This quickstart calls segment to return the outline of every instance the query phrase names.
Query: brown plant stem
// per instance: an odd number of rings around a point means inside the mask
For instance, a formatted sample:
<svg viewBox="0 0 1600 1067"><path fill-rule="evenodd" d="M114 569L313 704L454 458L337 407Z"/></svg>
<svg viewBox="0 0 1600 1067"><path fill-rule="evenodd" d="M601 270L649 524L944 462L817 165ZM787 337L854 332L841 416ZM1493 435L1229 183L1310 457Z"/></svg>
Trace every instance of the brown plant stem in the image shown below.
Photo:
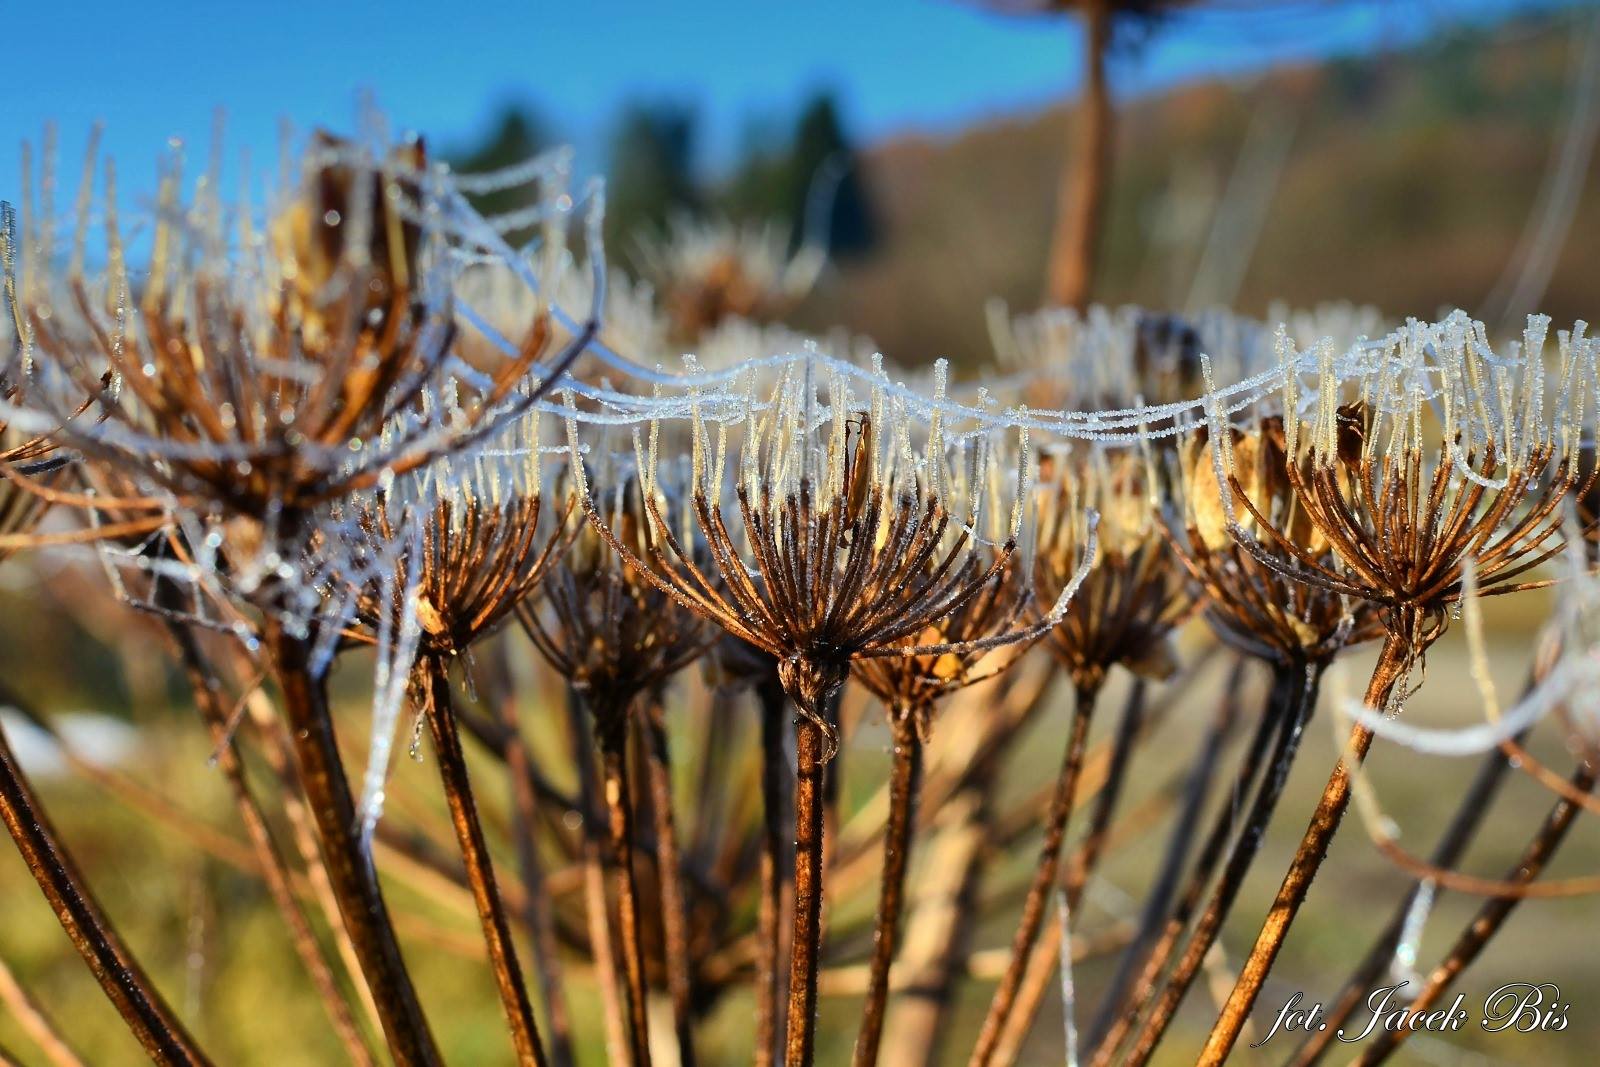
<svg viewBox="0 0 1600 1067"><path fill-rule="evenodd" d="M1347 979L1326 1015L1327 1029L1310 1033L1308 1039L1289 1061L1290 1067L1309 1067L1319 1061L1336 1037L1339 1028L1361 1004L1365 996L1392 961L1409 916L1422 887L1419 879L1400 902L1389 922L1363 959ZM1495 749L1487 753L1450 823L1430 856L1430 863L1442 867L1453 867L1473 839L1489 809L1491 801L1511 767L1503 750Z"/></svg>
<svg viewBox="0 0 1600 1067"><path fill-rule="evenodd" d="M1081 897L1102 856L1110 827L1126 778L1127 766L1144 724L1148 684L1144 678L1135 678L1127 697L1112 746L1107 776L1097 796L1088 831L1067 874L1067 897L1071 916L1076 917Z"/></svg>
<svg viewBox="0 0 1600 1067"><path fill-rule="evenodd" d="M1370 747L1374 733L1359 724L1353 730L1330 777L1266 919L1199 1057L1202 1064L1221 1064L1232 1049L1317 872L1350 800L1353 769L1359 767ZM1385 640L1363 700L1368 708L1382 708L1387 704L1394 686L1401 678L1413 649L1408 639L1392 632Z"/></svg>
<svg viewBox="0 0 1600 1067"><path fill-rule="evenodd" d="M402 1067L437 1064L440 1057L407 971L370 856L359 837L357 812L338 750L323 680L312 675L310 641L290 633L275 613L267 613L263 642L277 671L289 733L299 765L301 783L318 830L324 864L361 969L370 988L391 1053Z"/></svg>
<svg viewBox="0 0 1600 1067"><path fill-rule="evenodd" d="M842 687L826 697L822 705L823 718L834 732L833 756L826 760L823 770L822 796L823 812L823 829L821 837L823 845L822 870L823 881L832 878L839 858L836 853L842 819L840 810L844 794L843 783L846 755L844 727L842 720L844 691ZM818 945L828 938L832 899L824 897L819 921Z"/></svg>
<svg viewBox="0 0 1600 1067"><path fill-rule="evenodd" d="M782 1043L778 1009L780 999L779 970L783 881L783 847L785 817L782 785L785 767L785 756L783 743L785 694L775 678L758 687L762 744L761 785L763 812L756 978L756 1015L754 1061L757 1067L770 1067Z"/></svg>
<svg viewBox="0 0 1600 1067"><path fill-rule="evenodd" d="M681 1067L695 1067L692 1033L692 977L690 965L690 941L673 796L670 752L661 694L657 690L648 702L644 725L648 736L647 757L657 849L657 865L666 969Z"/></svg>
<svg viewBox="0 0 1600 1067"><path fill-rule="evenodd" d="M69 938L150 1058L158 1064L200 1065L209 1062L144 973L94 899L56 835L0 728L0 813L18 849Z"/></svg>
<svg viewBox="0 0 1600 1067"><path fill-rule="evenodd" d="M796 744L796 780L794 790L795 831L794 846L794 893L795 897L785 1049L785 1067L799 1067L813 1063L816 1014L817 978L821 946L821 918L823 898L823 844L824 808L823 783L827 743L822 728L810 713L797 716L794 721Z"/></svg>
<svg viewBox="0 0 1600 1067"><path fill-rule="evenodd" d="M618 952L606 889L606 854L605 837L598 826L599 812L594 765L593 746L586 713L576 690L569 686L567 707L573 759L577 768L583 831L581 853L585 906L590 946L605 1024L605 1040L608 1064L630 1063L632 1050L628 1017L619 988Z"/></svg>
<svg viewBox="0 0 1600 1067"><path fill-rule="evenodd" d="M570 1067L575 1062L572 1044L571 1024L564 992L557 931L535 836L538 819L538 805L534 787L532 758L517 722L514 693L503 658L503 646L496 654L501 657L503 690L495 702L499 721L506 734L501 754L506 766L511 795L511 827L523 892L522 922L528 932L534 968L539 977L538 987L549 1029L551 1062L557 1067Z"/></svg>
<svg viewBox="0 0 1600 1067"><path fill-rule="evenodd" d="M260 688L246 696L246 705L252 721L268 741L262 748L263 754L282 787L280 800L296 851L305 869L306 880L330 933L345 971L354 989L372 1033L382 1034L382 1025L370 987L363 972L318 845L315 828L304 801L298 775L293 764L293 749L286 730ZM384 828L379 825L380 841Z"/></svg>
<svg viewBox="0 0 1600 1067"><path fill-rule="evenodd" d="M250 786L230 729L229 716L217 698L215 675L188 625L169 619L168 630L177 647L199 714L207 727L216 753L216 763L230 786L237 812L255 853L257 865L275 905L289 930L291 941L317 991L336 1034L352 1063L365 1067L375 1061L291 883L290 869L273 836L265 815Z"/></svg>
<svg viewBox="0 0 1600 1067"><path fill-rule="evenodd" d="M939 826L925 850L931 877L922 880L906 925L901 958L906 980L896 984L884 1043L887 1061L895 1067L929 1067L942 1047L956 978L970 973L970 938L976 915L984 865L994 854L992 801L1007 752L1024 728L1041 712L1059 666L1055 658L1045 658L1034 669L1005 675L998 706L964 707L961 722L970 725L971 738L963 737L954 760L962 772L945 777L949 784L935 789L936 774L926 775L920 801Z"/></svg>
<svg viewBox="0 0 1600 1067"><path fill-rule="evenodd" d="M1099 685L1098 680L1078 683L1069 736L1045 824L1045 836L1035 874L1024 902L1021 918L1013 940L1009 964L997 987L969 1062L969 1067L987 1067L997 1048L1003 1029L1012 1010L1056 880L1061 850L1071 813Z"/></svg>
<svg viewBox="0 0 1600 1067"><path fill-rule="evenodd" d="M923 748L915 727L920 709L891 709L890 724L893 740L893 757L890 775L889 808L885 830L880 894L875 918L868 986L852 1062L855 1067L871 1067L877 1063L887 1002L891 964L894 958L904 897L904 886L916 817L917 798L921 783Z"/></svg>
<svg viewBox="0 0 1600 1067"><path fill-rule="evenodd" d="M884 1044L887 1062L896 1067L927 1067L935 1061L948 1024L955 981L968 971L968 941L977 905L983 867L989 854L986 837L989 821L988 794L993 778L970 783L954 795L941 810L951 820L926 850L930 869L939 872L939 882L928 885L934 894L920 898L908 920L902 957L904 966L913 946L921 947L921 966L897 986Z"/></svg>
<svg viewBox="0 0 1600 1067"><path fill-rule="evenodd" d="M1131 686L1112 744L1106 777L1096 795L1088 830L1068 868L1065 888L1069 924L1076 924L1080 899L1104 849L1112 817L1121 794L1129 758L1140 733L1147 690L1146 680L1137 677ZM1011 1017L1003 1030L993 1060L998 1065L1014 1063L1060 964L1060 946L1064 931L1060 922L1045 925L1044 935L1031 956Z"/></svg>
<svg viewBox="0 0 1600 1067"><path fill-rule="evenodd" d="M1486 901L1444 958L1435 968L1409 1007L1412 1012L1425 1013L1445 993L1454 981L1477 957L1506 921L1521 899L1515 895L1505 895ZM1537 878L1565 837L1582 806L1574 798L1563 796L1557 800L1506 880L1527 885ZM1374 1034L1373 1039L1355 1062L1355 1067L1371 1067L1386 1060L1410 1034L1402 1027L1400 1032L1385 1030ZM1582 762L1569 780L1581 795L1590 795L1596 783L1596 770L1590 765Z"/></svg>
<svg viewBox="0 0 1600 1067"><path fill-rule="evenodd" d="M1104 202L1111 162L1112 114L1106 71L1106 56L1110 43L1113 0L1086 0L1081 6L1085 23L1084 55L1086 78L1075 122L1076 143L1061 186L1050 257L1048 295L1051 303L1066 307L1082 307L1088 302L1092 288L1095 260L1104 214Z"/></svg>
<svg viewBox="0 0 1600 1067"><path fill-rule="evenodd" d="M482 928L484 940L518 1063L543 1066L548 1062L534 1017L513 941L506 908L501 896L470 781L453 709L446 661L439 656L427 656L419 666L417 683L424 697L424 709L436 752L441 781Z"/></svg>
<svg viewBox="0 0 1600 1067"><path fill-rule="evenodd" d="M1275 671L1274 687L1282 692L1279 733L1271 755L1264 780L1257 791L1206 908L1200 916L1168 981L1126 1062L1133 1065L1145 1062L1161 1039L1188 990L1204 966L1257 855L1292 768L1306 724L1315 708L1323 665L1288 664Z"/></svg>
<svg viewBox="0 0 1600 1067"><path fill-rule="evenodd" d="M1226 741L1240 712L1237 692L1243 676L1244 659L1239 658L1230 671L1212 725L1184 783L1175 820L1156 875L1145 900L1134 936L1119 957L1117 967L1103 994L1100 1007L1084 1033L1085 1049L1097 1048L1133 980L1143 956L1159 932L1180 881L1185 861Z"/></svg>
<svg viewBox="0 0 1600 1067"><path fill-rule="evenodd" d="M618 919L618 933L621 940L624 984L634 1064L650 1064L649 1035L644 967L644 954L639 925L637 884L633 861L633 810L625 740L626 712L617 714L623 725L612 728L610 722L602 722L600 741L604 799L606 804Z"/></svg>
<svg viewBox="0 0 1600 1067"><path fill-rule="evenodd" d="M1114 1000L1106 999L1101 1010L1111 1021L1098 1041L1092 1044L1091 1067L1106 1067L1132 1032L1144 1008L1154 1000L1158 984L1189 923L1200 906L1216 868L1224 859L1238 821L1238 810L1244 799L1258 790L1267 769L1269 745L1276 736L1281 744L1287 719L1284 711L1287 688L1282 672L1275 672L1266 702L1237 771L1229 801L1219 809L1198 852L1184 888L1170 914L1160 916L1159 936L1146 935L1154 940L1129 993Z"/></svg>

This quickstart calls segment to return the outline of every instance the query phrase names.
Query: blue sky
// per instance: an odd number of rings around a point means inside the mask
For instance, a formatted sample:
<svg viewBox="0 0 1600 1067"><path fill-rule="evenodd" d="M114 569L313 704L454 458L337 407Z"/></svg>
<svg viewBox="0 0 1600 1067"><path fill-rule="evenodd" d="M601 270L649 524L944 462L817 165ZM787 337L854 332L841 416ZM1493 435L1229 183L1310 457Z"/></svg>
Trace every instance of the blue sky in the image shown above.
<svg viewBox="0 0 1600 1067"><path fill-rule="evenodd" d="M88 128L100 118L127 188L150 189L158 155L171 137L185 141L193 159L204 159L217 107L226 111L226 148L231 162L247 146L259 170L272 166L282 119L301 131L318 124L350 128L360 92L369 90L398 127L421 130L444 148L462 145L483 127L497 102L520 99L535 103L592 170L602 166L608 119L625 100L659 97L692 104L701 118L704 165L712 169L733 156L744 129L764 116L784 122L804 93L823 86L837 89L856 135L865 139L908 130L947 132L991 114L1027 111L1068 95L1078 78L1077 29L1067 19L1001 17L955 0L813 0L807 3L734 2L624 3L613 0L484 4L468 2L205 4L182 0L150 4L87 0L0 0L0 25L8 38L0 78L5 121L0 137L0 197L16 197L20 145L53 119L60 129L64 171L72 176ZM1322 53L1371 49L1415 38L1442 23L1530 6L1530 0L1305 0L1288 4L1224 0L1222 11L1183 16L1117 74L1119 92L1139 92L1200 75L1257 70L1272 63Z"/></svg>

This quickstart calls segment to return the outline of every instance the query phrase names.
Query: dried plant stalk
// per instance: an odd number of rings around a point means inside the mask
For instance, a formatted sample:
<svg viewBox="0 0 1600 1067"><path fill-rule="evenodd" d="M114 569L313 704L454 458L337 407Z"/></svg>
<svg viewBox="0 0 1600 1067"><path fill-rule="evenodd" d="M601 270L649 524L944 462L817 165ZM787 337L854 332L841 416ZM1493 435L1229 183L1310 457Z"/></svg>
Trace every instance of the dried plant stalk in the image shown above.
<svg viewBox="0 0 1600 1067"><path fill-rule="evenodd" d="M548 1062L517 957L506 908L497 883L467 769L449 689L448 668L438 656L428 656L419 664L415 681L434 744L442 782L483 931L498 990L519 1063L544 1064Z"/></svg>
<svg viewBox="0 0 1600 1067"><path fill-rule="evenodd" d="M62 849L53 830L3 733L0 729L0 815L60 923L110 999L150 1057L160 1063L200 1065L210 1062L159 994L115 930Z"/></svg>
<svg viewBox="0 0 1600 1067"><path fill-rule="evenodd" d="M284 711L300 772L300 780L319 833L322 858L351 942L373 996L392 1053L400 1064L436 1064L440 1058L407 971L369 853L359 838L360 821L338 749L324 685L310 670L312 650L307 639L291 635L280 620L269 616L264 633L264 646L279 675Z"/></svg>

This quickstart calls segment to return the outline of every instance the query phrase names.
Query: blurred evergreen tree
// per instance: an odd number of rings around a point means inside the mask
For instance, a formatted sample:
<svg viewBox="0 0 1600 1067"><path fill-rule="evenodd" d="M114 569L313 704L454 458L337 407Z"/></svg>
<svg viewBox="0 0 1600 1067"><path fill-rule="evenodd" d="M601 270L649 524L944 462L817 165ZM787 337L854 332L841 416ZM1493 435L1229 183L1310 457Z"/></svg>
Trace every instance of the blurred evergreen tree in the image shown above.
<svg viewBox="0 0 1600 1067"><path fill-rule="evenodd" d="M730 219L742 223L760 223L778 219L798 225L798 220L792 218L789 201L791 154L788 136L767 118L746 125L738 155L739 162L716 196L716 207Z"/></svg>
<svg viewBox="0 0 1600 1067"><path fill-rule="evenodd" d="M528 105L512 103L501 107L484 138L475 146L447 157L452 169L464 173L491 171L523 162L553 144L550 132L541 117ZM486 214L500 214L531 206L537 199L537 189L524 185L481 194L469 195L468 199L477 210ZM515 242L531 237L531 231L519 231L508 236Z"/></svg>
<svg viewBox="0 0 1600 1067"><path fill-rule="evenodd" d="M814 235L802 232L805 227L814 228L819 236L824 234L831 257L841 260L865 253L874 241L874 222L855 149L847 135L832 92L820 92L801 109L790 154L785 197L787 215L796 225L796 242ZM829 210L831 200L831 209L825 220L812 217L817 210Z"/></svg>
<svg viewBox="0 0 1600 1067"><path fill-rule="evenodd" d="M757 129L747 136L742 160L720 192L719 208L733 220L758 223L779 219L791 226L794 246L809 238L825 240L834 258L847 258L868 251L875 238L874 216L861 174L857 152L845 129L832 93L822 91L809 99L798 114L792 135L783 144L768 131Z"/></svg>
<svg viewBox="0 0 1600 1067"><path fill-rule="evenodd" d="M607 188L606 234L609 254L626 262L632 258L637 234L662 230L676 213L697 211L702 201L692 170L695 144L695 116L687 107L670 104L629 104L622 112L612 143Z"/></svg>

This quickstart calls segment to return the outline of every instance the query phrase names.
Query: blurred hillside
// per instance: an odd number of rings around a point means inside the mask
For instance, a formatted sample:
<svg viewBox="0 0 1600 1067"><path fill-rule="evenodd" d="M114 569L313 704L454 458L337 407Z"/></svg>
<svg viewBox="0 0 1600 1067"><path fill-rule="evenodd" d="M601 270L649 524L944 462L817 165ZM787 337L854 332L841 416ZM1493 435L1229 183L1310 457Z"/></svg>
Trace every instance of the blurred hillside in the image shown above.
<svg viewBox="0 0 1600 1067"><path fill-rule="evenodd" d="M1568 121L1576 59L1589 13L1567 14L1458 31L1413 50L1276 70L1246 82L1210 81L1122 104L1098 299L1173 308L1219 302L1259 315L1276 299L1303 305L1336 298L1372 303L1391 315L1430 315L1446 304L1493 316L1489 299L1530 221ZM1069 141L1069 106L982 125L953 138L906 137L868 147L859 163L877 227L873 249L840 265L801 311L802 324L815 328L844 323L909 365L944 355L970 364L988 357L982 303L997 295L1021 311L1039 303L1058 177ZM1600 273L1600 168L1592 165L1548 290L1537 306L1563 322L1596 314L1596 280Z"/></svg>

